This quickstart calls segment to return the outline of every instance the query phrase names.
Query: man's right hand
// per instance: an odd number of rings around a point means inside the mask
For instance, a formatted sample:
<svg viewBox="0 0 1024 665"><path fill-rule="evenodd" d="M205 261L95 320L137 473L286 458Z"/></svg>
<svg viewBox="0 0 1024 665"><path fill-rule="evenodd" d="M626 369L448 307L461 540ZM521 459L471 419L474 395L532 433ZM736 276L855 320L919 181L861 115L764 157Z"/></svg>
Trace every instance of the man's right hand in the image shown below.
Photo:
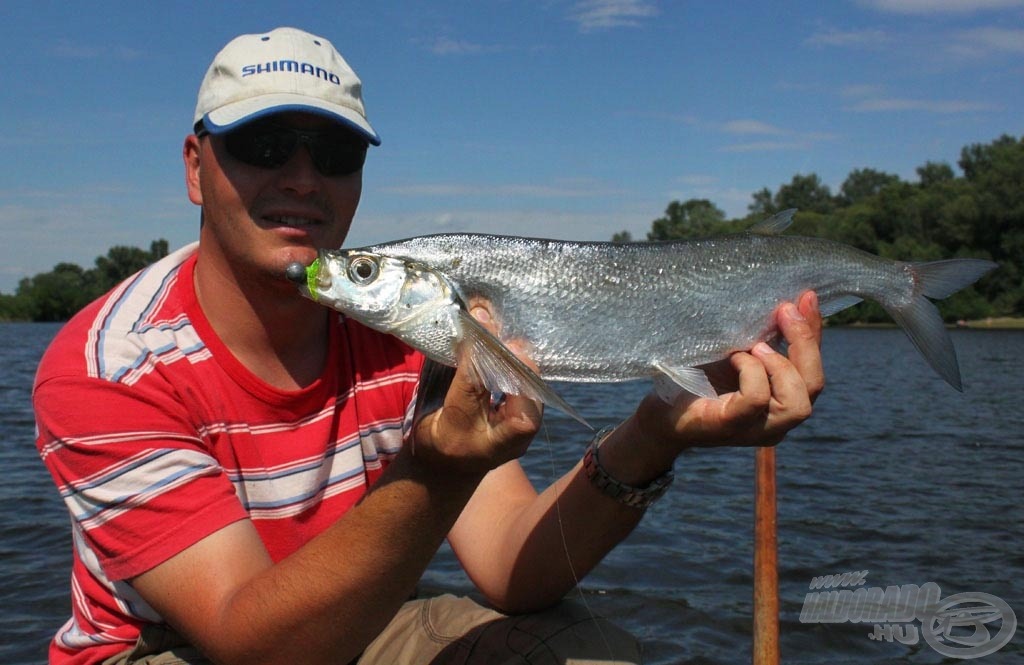
<svg viewBox="0 0 1024 665"><path fill-rule="evenodd" d="M446 473L462 473L481 476L494 468L523 455L540 427L542 418L542 405L531 399L517 395L507 395L498 405L492 405L490 391L476 383L469 368L470 363L460 358L458 367L441 407L418 421L413 433L413 454L417 459ZM489 328L490 318L483 307L477 306L471 311L475 318ZM519 354L521 359L532 367L531 361ZM513 344L509 347L515 352L517 347Z"/></svg>

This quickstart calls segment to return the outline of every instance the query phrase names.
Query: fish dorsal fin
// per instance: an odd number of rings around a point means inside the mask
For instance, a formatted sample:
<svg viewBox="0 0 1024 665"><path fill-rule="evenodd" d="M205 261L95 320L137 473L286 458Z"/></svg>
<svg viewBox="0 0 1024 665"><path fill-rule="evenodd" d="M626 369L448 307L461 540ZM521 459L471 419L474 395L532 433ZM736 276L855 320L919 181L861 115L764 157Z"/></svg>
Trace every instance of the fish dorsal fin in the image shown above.
<svg viewBox="0 0 1024 665"><path fill-rule="evenodd" d="M467 353L461 357L467 357L471 369L479 383L492 392L523 395L542 402L562 411L587 427L593 429L578 413L530 368L518 358L496 337L485 328L464 309L460 309L459 314L462 332L460 344L468 345Z"/></svg>
<svg viewBox="0 0 1024 665"><path fill-rule="evenodd" d="M773 235L780 234L784 231L791 225L794 215L798 210L795 208L785 210L781 211L755 224L749 228L749 232L762 235Z"/></svg>

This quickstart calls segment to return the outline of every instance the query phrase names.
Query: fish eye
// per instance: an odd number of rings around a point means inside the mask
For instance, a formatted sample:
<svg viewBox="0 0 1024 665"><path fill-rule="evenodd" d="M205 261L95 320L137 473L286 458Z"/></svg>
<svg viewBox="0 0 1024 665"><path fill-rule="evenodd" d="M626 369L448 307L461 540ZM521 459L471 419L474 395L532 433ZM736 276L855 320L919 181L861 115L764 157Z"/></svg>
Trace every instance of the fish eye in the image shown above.
<svg viewBox="0 0 1024 665"><path fill-rule="evenodd" d="M369 284L375 280L379 273L379 267L377 261L369 257L363 256L351 260L348 270L349 277L355 283L361 285Z"/></svg>

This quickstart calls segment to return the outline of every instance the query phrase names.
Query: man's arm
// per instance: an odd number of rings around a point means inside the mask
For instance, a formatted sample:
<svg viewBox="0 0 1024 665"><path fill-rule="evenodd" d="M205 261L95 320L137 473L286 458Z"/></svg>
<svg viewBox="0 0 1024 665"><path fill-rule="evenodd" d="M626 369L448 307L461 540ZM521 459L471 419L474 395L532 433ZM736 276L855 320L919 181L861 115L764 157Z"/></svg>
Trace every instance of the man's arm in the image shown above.
<svg viewBox="0 0 1024 665"><path fill-rule="evenodd" d="M344 663L354 659L382 629L411 594L422 573L487 470L523 453L540 422L540 412L530 400L510 399L497 412L489 408L489 394L473 386L463 372L457 373L444 408L422 422L415 447L406 446L360 502L320 535L282 561L273 565L252 523L246 520L227 526L130 582L146 601L215 663Z"/></svg>
<svg viewBox="0 0 1024 665"><path fill-rule="evenodd" d="M491 472L481 484L449 536L454 550L472 579L493 604L507 611L528 611L556 602L636 526L644 512L615 501L594 487L579 463L538 497L516 461ZM825 383L820 354L821 322L816 299L810 292L800 299L799 309L784 305L777 312L777 322L789 346L788 358L761 344L750 353L735 353L726 364L731 368L732 390L717 400L698 399L686 394L668 406L655 396L647 397L634 414L613 432L601 445L601 464L616 480L640 488L667 471L684 448L699 446L742 445L773 445L811 414L811 405Z"/></svg>

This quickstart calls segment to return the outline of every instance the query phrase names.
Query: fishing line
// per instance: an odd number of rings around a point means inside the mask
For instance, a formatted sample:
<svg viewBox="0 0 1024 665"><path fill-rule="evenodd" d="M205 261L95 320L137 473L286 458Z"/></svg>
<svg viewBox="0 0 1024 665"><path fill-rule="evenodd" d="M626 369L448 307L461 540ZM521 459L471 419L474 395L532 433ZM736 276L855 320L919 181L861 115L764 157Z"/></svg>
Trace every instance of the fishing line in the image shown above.
<svg viewBox="0 0 1024 665"><path fill-rule="evenodd" d="M544 435L545 446L547 450L550 470L550 483L555 491L555 508L561 541L567 564L576 588L577 594L581 603L587 612L599 635L611 660L615 660L615 654L599 622L598 617L591 607L584 593L581 581L573 564L565 532L565 527L561 510L560 501L562 489L560 482L561 478L558 474L550 435L546 423L542 421L542 428Z"/></svg>

